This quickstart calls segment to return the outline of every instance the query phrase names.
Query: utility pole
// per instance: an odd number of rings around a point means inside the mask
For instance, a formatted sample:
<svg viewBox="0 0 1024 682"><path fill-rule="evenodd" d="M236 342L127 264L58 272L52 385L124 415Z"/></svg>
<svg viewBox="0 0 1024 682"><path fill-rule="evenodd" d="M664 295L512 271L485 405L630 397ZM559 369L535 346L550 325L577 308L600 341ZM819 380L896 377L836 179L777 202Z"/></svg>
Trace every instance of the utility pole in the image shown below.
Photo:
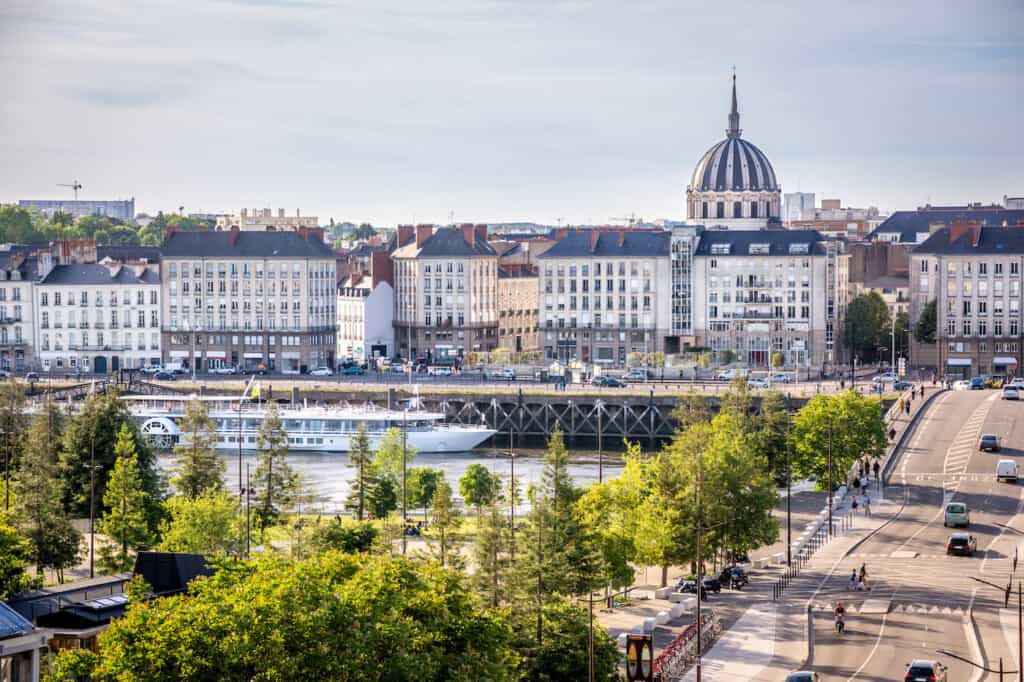
<svg viewBox="0 0 1024 682"><path fill-rule="evenodd" d="M834 500L832 478L832 443L833 429L832 424L830 421L828 431L827 467L828 521L828 537L831 538L833 534L833 506Z"/></svg>
<svg viewBox="0 0 1024 682"><path fill-rule="evenodd" d="M95 425L94 423L91 428L90 469L90 518L89 522L90 536L89 565L89 570L90 578L94 578L94 547L95 531L94 526L95 514Z"/></svg>
<svg viewBox="0 0 1024 682"><path fill-rule="evenodd" d="M697 486L695 491L696 501L696 543L697 569L696 594L697 598L696 615L696 682L702 682L702 624L701 607L704 595L702 561L702 538L701 534L702 510L701 506L703 453L701 451L698 455L698 469Z"/></svg>
<svg viewBox="0 0 1024 682"><path fill-rule="evenodd" d="M537 642L538 646L542 646L542 563L541 559L542 553L542 514L537 514L537 562L538 566L537 571L537 619L536 628Z"/></svg>
<svg viewBox="0 0 1024 682"><path fill-rule="evenodd" d="M599 483L603 482L603 454L602 441L603 437L602 418L603 406L602 401L598 400L596 401L597 413L597 429L598 461L599 468L598 472L599 476Z"/></svg>
<svg viewBox="0 0 1024 682"><path fill-rule="evenodd" d="M593 591L589 590L589 622L588 645L588 682L595 682L594 647L594 634L593 611Z"/></svg>
<svg viewBox="0 0 1024 682"><path fill-rule="evenodd" d="M516 493L514 472L515 454L513 447L513 423L510 419L509 424L509 448L511 469L510 482L510 495L509 499L510 507L510 539L509 537L510 562L514 559L515 539L514 535L515 531L515 491Z"/></svg>
<svg viewBox="0 0 1024 682"><path fill-rule="evenodd" d="M896 363L895 329L895 316L891 320L891 371L895 371Z"/></svg>
<svg viewBox="0 0 1024 682"><path fill-rule="evenodd" d="M250 558L251 548L251 506L250 465L246 463L245 486L246 525L246 558Z"/></svg>
<svg viewBox="0 0 1024 682"><path fill-rule="evenodd" d="M787 498L786 503L787 525L787 545L786 549L787 559L787 566L792 566L792 558L791 554L792 544L791 488L792 470L791 462L792 450L789 438L787 437L786 449L787 463Z"/></svg>
<svg viewBox="0 0 1024 682"><path fill-rule="evenodd" d="M407 418L408 408L406 404L403 410L402 447L402 518L403 522L402 527L402 555L405 556L407 551L407 531L408 527L407 514Z"/></svg>

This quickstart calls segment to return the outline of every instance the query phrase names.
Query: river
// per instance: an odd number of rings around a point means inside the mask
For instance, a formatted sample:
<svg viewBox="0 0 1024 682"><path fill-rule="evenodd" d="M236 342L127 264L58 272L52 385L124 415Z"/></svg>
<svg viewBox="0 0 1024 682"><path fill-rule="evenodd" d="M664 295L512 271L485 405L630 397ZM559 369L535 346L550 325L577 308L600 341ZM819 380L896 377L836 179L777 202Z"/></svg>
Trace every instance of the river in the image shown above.
<svg viewBox="0 0 1024 682"><path fill-rule="evenodd" d="M289 454L288 462L299 475L312 501L305 506L305 511L333 514L343 511L344 501L350 490L350 482L355 476L355 469L349 464L346 453L316 453L303 452ZM462 453L420 453L409 463L409 467L428 467L442 470L458 497L458 479L471 463L481 463L504 478L506 485L511 471L511 460L506 451L480 449ZM543 450L516 450L515 475L523 494L523 500L516 510L528 509L525 491L530 482L539 482L543 463ZM597 481L599 466L597 452L573 451L569 472L577 486L585 487ZM238 489L238 458L236 454L219 453L226 463L226 488L233 491ZM603 456L603 475L605 480L618 476L622 469L622 453L606 452ZM171 453L161 453L158 457L158 466L170 476L175 464ZM242 456L243 473L247 464L253 473L256 467L256 453L243 451Z"/></svg>

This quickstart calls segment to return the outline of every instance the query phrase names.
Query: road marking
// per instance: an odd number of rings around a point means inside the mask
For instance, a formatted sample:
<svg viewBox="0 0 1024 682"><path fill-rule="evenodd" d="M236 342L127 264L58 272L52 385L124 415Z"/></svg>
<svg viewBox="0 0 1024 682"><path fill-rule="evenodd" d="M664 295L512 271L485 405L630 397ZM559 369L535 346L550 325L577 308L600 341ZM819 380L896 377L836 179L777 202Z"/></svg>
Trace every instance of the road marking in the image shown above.
<svg viewBox="0 0 1024 682"><path fill-rule="evenodd" d="M852 681L861 673L871 660L876 652L881 642L884 632L889 612L886 612L883 616L880 629L873 647L859 668L848 678L848 682ZM895 596L897 590L894 590L890 596L891 598Z"/></svg>
<svg viewBox="0 0 1024 682"><path fill-rule="evenodd" d="M1019 498L1017 507L1013 516L1009 519L1007 524L1000 524L1000 532L989 544L985 551L985 557L982 562L980 572L984 574L989 556L992 554L991 550L998 541L1002 538L1008 527L1011 527L1015 518L1020 515L1024 506L1024 489L1021 489L1021 492L1017 494Z"/></svg>

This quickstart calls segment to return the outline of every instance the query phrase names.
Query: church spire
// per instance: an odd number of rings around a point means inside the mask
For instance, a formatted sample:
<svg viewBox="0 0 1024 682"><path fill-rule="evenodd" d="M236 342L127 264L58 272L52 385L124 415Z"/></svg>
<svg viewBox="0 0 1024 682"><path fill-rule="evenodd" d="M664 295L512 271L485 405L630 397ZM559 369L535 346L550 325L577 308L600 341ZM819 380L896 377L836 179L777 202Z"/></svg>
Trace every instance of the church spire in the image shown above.
<svg viewBox="0 0 1024 682"><path fill-rule="evenodd" d="M742 132L739 126L739 116L736 91L736 77L734 68L732 90L732 102L731 111L729 115L729 126L726 132L729 138L739 138Z"/></svg>

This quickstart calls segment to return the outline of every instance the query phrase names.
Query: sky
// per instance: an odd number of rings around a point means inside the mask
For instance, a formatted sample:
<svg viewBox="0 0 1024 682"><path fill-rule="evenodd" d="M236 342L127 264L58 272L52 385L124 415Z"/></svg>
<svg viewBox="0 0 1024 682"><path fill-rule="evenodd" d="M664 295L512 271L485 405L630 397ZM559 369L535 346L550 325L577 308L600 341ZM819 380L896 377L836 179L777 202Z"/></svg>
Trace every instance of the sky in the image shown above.
<svg viewBox="0 0 1024 682"><path fill-rule="evenodd" d="M621 217L683 219L685 187L700 156L725 135L732 73L736 69L743 136L767 153L785 192L804 191L886 211L1024 195L1024 36L1024 1L854 0L689 2L682 0L365 0L1 0L0 13L0 202L71 196L59 183L82 182L81 199L136 198L136 210L235 213L242 207L301 209L304 215L378 224L472 222L610 223Z"/></svg>

